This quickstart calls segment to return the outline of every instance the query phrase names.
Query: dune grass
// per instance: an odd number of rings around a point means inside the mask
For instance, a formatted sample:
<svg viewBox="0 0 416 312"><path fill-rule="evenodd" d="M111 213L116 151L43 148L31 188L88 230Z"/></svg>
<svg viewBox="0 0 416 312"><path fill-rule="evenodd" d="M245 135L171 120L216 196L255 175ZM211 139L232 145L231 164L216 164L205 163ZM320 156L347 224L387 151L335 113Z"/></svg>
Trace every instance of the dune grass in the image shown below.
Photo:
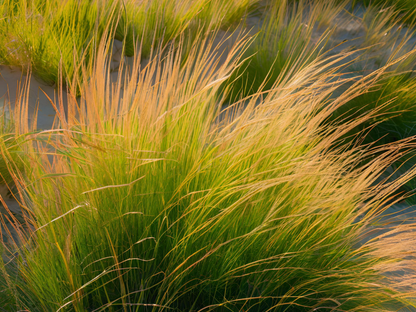
<svg viewBox="0 0 416 312"><path fill-rule="evenodd" d="M13 192L23 211L23 219L1 214L1 235L9 238L0 245L0 311L357 311L396 311L403 307L415 307L415 260L410 256L415 242L414 225L399 224L378 235L373 234L389 224L381 216L389 207L404 199L412 203L401 191L413 191L415 182L413 127L415 104L414 56L383 33L395 27L387 20L398 11L363 18L368 25L364 56L372 69L362 68L363 77L345 78L346 65L338 65L356 56L353 51L331 56L323 54L328 32L315 39L312 28L325 27L343 7L331 1L307 2L278 1L265 8L267 16L257 38L240 38L226 54L216 43L218 27L234 26L256 1L192 1L94 2L67 0L62 8L53 1L4 1L0 4L3 16L9 16L7 37L3 62L18 65L29 64L41 79L61 86L59 71L69 81L68 109L62 102L55 103L59 120L54 129L38 132L28 125L27 105L24 89L18 99L13 127L7 125L0 137L0 174L17 185ZM111 46L113 37L124 40L124 53L133 56L132 68L124 73L123 57L117 83L110 83ZM381 58L374 68L371 57L380 40L396 49L392 57ZM385 169L401 167L398 179L385 178ZM348 136L364 132L367 140L344 140ZM206 36L207 29L216 29L212 36ZM144 67L143 58L151 59Z"/></svg>
<svg viewBox="0 0 416 312"><path fill-rule="evenodd" d="M209 29L214 29L219 27L228 28L239 24L244 16L257 5L258 0L245 0L241 1L231 0L224 1L214 0L201 0L172 1L163 0L155 1L147 0L139 3L132 1L128 1L123 4L121 11L121 18L118 25L115 38L119 40L125 40L125 54L128 56L133 56L135 47L137 42L141 42L142 46L141 55L145 58L149 57L152 48L176 38L187 29L187 36L195 38L202 27Z"/></svg>
<svg viewBox="0 0 416 312"><path fill-rule="evenodd" d="M0 191L3 196L9 192L13 186L14 180L11 174L14 170L24 171L24 164L23 160L24 156L20 147L24 140L24 136L19 136L18 124L14 122L16 116L15 115L11 107L10 102L7 96L4 96L2 100L2 106L0 109L0 141L2 154L0 158Z"/></svg>
<svg viewBox="0 0 416 312"><path fill-rule="evenodd" d="M234 104L222 111L217 95L221 86L238 68L248 44L243 37L230 51L225 62L220 65L213 41L207 39L194 42L184 65L180 50L154 51L149 64L143 68L137 53L131 74L123 84L121 73L117 84L110 85L107 49L110 42L102 40L92 70L82 70L84 76L79 100L75 99L76 88L70 92L67 114L59 110L60 122L56 129L40 132L29 132L24 114L18 118L19 134L26 134L27 140L22 149L27 155L24 175L12 168L26 222L25 228L16 220L14 224L20 240L1 247L7 258L0 262L0 305L3 310L56 311L302 311L318 310L339 311L378 311L416 305L411 299L414 289L414 260L405 258L408 254L408 246L415 243L412 225L399 225L390 232L360 246L360 242L370 233L369 227L379 224L379 215L393 203L392 194L416 174L414 168L393 182L376 182L387 167L414 146L405 140L380 147L363 146L331 148L344 134L375 116L373 111L354 119L325 125L324 121L337 109L374 86L387 67L362 78L335 99L329 96L349 79L342 79L335 64L353 53L344 53L327 59L315 58L287 78L278 80L266 96L255 92L248 102ZM405 275L394 274L398 270L408 270ZM25 111L26 102L21 100L21 111Z"/></svg>
<svg viewBox="0 0 416 312"><path fill-rule="evenodd" d="M295 2L284 0L269 3L264 10L266 15L259 32L245 54L246 61L227 81L225 85L233 84L234 93L229 93L229 100L233 101L237 98L251 95L261 91L267 91L271 89L278 79L288 79L323 53L323 49L330 35L330 29L325 30L319 38L312 38L314 29L327 24L342 10L343 5L332 1L299 1Z"/></svg>
<svg viewBox="0 0 416 312"><path fill-rule="evenodd" d="M413 0L397 0L393 1L389 0L363 0L362 3L366 6L376 6L382 10L388 8L393 8L397 10L400 14L395 18L399 18L402 21L411 23L415 21L416 13L416 2ZM353 2L358 3L356 0Z"/></svg>
<svg viewBox="0 0 416 312"><path fill-rule="evenodd" d="M58 73L61 65L66 80L72 80L77 63L83 58L90 60L91 53L99 40L106 25L111 22L110 15L115 16L116 1L76 1L72 0L62 1L16 1L6 0L1 3L2 18L0 20L0 28L3 35L0 49L0 62L4 65L20 66L27 69L29 65L37 76L47 83L58 85Z"/></svg>
<svg viewBox="0 0 416 312"><path fill-rule="evenodd" d="M393 142L416 135L413 123L415 116L416 105L414 92L416 85L416 80L408 74L391 74L381 80L379 85L375 87L367 93L353 100L343 107L336 115L341 114L350 119L354 118L366 111L370 111L379 108L379 115L360 127L362 129L373 125L373 130L368 134L367 142L380 140L385 143Z"/></svg>
<svg viewBox="0 0 416 312"><path fill-rule="evenodd" d="M393 62L392 66L380 76L376 84L365 93L353 99L335 111L331 116L329 120L341 119L346 120L352 120L371 111L378 111L373 117L355 128L344 136L345 140L350 142L357 139L358 134L362 144L376 144L380 145L415 137L416 133L414 125L416 106L415 82L416 83L414 72L416 56L414 52L415 46L408 41L414 36L414 29L411 28L400 34L400 29L386 33L383 40L378 41L375 45L369 47L370 42L364 42L361 54L351 64L348 69L363 76L367 75ZM394 167L400 166L409 169L414 162L414 158L407 156L397 162ZM414 182L410 181L404 188L409 191L413 190ZM391 14L387 12L382 20L386 22L385 17ZM409 204L413 201L409 199Z"/></svg>
<svg viewBox="0 0 416 312"><path fill-rule="evenodd" d="M87 0L57 0L43 1L39 0L27 1L4 0L0 2L0 30L3 35L0 39L0 64L18 66L26 69L30 66L35 75L47 83L59 86L58 74L62 66L63 78L63 83L73 80L76 67L83 63L88 64L94 61L92 57L103 35L103 30L109 25L116 29L115 38L124 42L124 52L128 57L133 55L136 42L142 42L141 53L143 58L149 57L152 46L156 47L178 37L184 30L188 30L188 35L194 35L196 27L203 25L220 26L227 27L232 24L238 23L250 7L254 6L257 0L197 1L193 0L181 1L176 0L172 1L160 0L155 1ZM82 79L81 75L75 78L78 82Z"/></svg>

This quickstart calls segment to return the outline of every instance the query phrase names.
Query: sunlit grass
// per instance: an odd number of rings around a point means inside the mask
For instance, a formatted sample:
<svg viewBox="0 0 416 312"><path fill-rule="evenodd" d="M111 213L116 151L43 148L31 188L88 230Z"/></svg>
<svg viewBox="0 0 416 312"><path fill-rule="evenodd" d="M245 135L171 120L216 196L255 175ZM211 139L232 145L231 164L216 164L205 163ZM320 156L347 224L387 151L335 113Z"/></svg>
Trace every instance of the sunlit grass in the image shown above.
<svg viewBox="0 0 416 312"><path fill-rule="evenodd" d="M375 86L366 93L355 98L339 109L333 114L333 118L339 118L351 120L376 109L379 113L366 122L358 126L354 131L356 133L371 128L373 129L366 135L366 143L377 141L381 143L390 143L416 135L413 125L415 110L415 78L405 73L400 74L390 73L381 78Z"/></svg>
<svg viewBox="0 0 416 312"><path fill-rule="evenodd" d="M245 54L246 60L239 70L235 71L225 84L233 84L234 93L229 94L230 99L248 96L257 92L270 90L278 80L288 79L324 52L325 42L329 38L331 29L327 29L320 38L313 38L314 29L327 24L341 11L343 6L331 1L316 2L300 1L294 2L285 0L271 3L263 10L267 13L260 30Z"/></svg>
<svg viewBox="0 0 416 312"><path fill-rule="evenodd" d="M14 179L11 174L14 170L24 171L23 167L24 167L22 158L24 158L20 146L24 140L24 136L19 136L18 124L14 122L16 116L15 115L12 109L7 94L1 99L2 105L0 109L0 144L2 153L0 159L0 188L1 196L6 196L10 191L13 186Z"/></svg>
<svg viewBox="0 0 416 312"><path fill-rule="evenodd" d="M0 28L7 34L0 48L1 63L27 66L45 81L57 84L62 93L61 74L69 89L68 108L61 99L55 104L58 121L52 130L38 131L28 124L28 93L23 89L19 94L11 123L0 117L0 173L21 206L22 218L15 218L12 212L0 215L1 236L9 239L0 244L0 311L322 311L396 311L402 307L415 307L415 261L410 256L415 243L414 225L392 225L380 217L389 207L403 200L413 203L402 191L413 191L416 171L413 167L415 103L414 53L406 45L412 34L411 28L403 40L397 31L399 10L370 8L361 19L366 31L360 57L353 51L330 56L325 54L332 30L327 28L346 5L337 1L272 1L257 9L266 17L258 34L251 38L240 38L245 30L234 32L235 45L226 49L216 45L221 31L227 36L256 7L257 1L83 1L4 1L0 3ZM122 56L117 83L110 79L112 37L121 40L131 68L127 70ZM397 179L386 178L386 171L400 167ZM347 62L360 69L346 79ZM378 228L388 233L376 235Z"/></svg>
<svg viewBox="0 0 416 312"><path fill-rule="evenodd" d="M141 57L149 57L152 48L178 38L186 29L188 35L195 33L195 29L205 24L207 28L220 26L227 27L232 24L238 24L249 8L256 4L257 0L197 1L193 0L181 1L176 0L172 1L160 0L156 1L82 0L19 1L5 0L0 3L0 30L3 35L0 39L0 64L18 66L26 69L30 66L34 74L45 82L51 84L59 85L59 71L63 72L63 83L73 80L79 64L88 64L94 61L93 56L96 52L97 44L101 41L104 29L109 25L116 30L114 38L124 41L124 54L132 57L137 42L141 42ZM79 82L82 76L76 77Z"/></svg>
<svg viewBox="0 0 416 312"><path fill-rule="evenodd" d="M404 22L411 23L415 23L416 11L416 2L413 0L393 0L395 1L389 0L363 0L362 3L366 6L376 6L381 10L390 8L394 8L399 14L393 19L398 19ZM359 1L354 0L354 3L359 3Z"/></svg>
<svg viewBox="0 0 416 312"><path fill-rule="evenodd" d="M229 0L225 1L213 0L203 0L169 1L165 0L153 1L147 0L139 3L132 1L128 1L122 6L120 22L117 27L116 38L120 40L125 40L125 52L127 56L133 56L136 42L140 41L142 45L141 55L146 58L150 55L151 49L161 43L165 43L175 38L185 30L188 30L187 35L194 38L203 26L208 29L222 27L226 28L240 23L242 18L253 8L258 1L256 0L245 0L241 1Z"/></svg>
<svg viewBox="0 0 416 312"><path fill-rule="evenodd" d="M2 64L20 66L24 68L31 67L38 77L50 84L59 84L58 74L60 66L64 75L64 79L71 80L76 69L76 65L83 57L87 60L91 60L92 52L97 44L107 23L111 22L110 15L115 19L116 1L75 1L71 0L61 1L16 1L6 0L1 3L2 18L0 20L0 28L2 33L0 53L0 60Z"/></svg>
<svg viewBox="0 0 416 312"><path fill-rule="evenodd" d="M386 68L362 78L336 99L329 96L347 81L341 79L335 65L352 54L347 52L329 59L315 58L287 78L278 81L265 97L257 93L243 106L236 103L221 113L217 97L221 85L236 68L246 43L240 40L229 53L225 63L219 64L212 41L196 41L184 64L180 51L167 50L163 54L156 50L145 68L140 66L140 55L136 55L131 75L124 83L110 84L105 42L102 41L92 71L83 70L84 77L79 100L75 99L76 90L72 89L67 116L60 110L60 124L54 130L27 133L28 142L21 148L30 156L25 162L25 175L17 178L20 199L28 224L25 230L16 226L23 241L2 248L12 260L0 265L0 305L7 310L54 311L209 311L309 311L313 309L339 311L381 311L388 303L397 307L414 304L410 300L413 290L401 287L414 280L414 260L403 260L415 238L407 234L414 226L399 225L394 230L394 236L371 241L360 247L358 245L391 202L392 193L416 174L412 170L391 184L376 182L386 168L413 145L404 141L377 148L363 147L330 149L345 133L372 118L373 111L356 119L324 126L323 122L338 108L364 93L375 84ZM410 271L399 279L384 273L404 267ZM21 116L21 134L30 131L23 125L28 116Z"/></svg>

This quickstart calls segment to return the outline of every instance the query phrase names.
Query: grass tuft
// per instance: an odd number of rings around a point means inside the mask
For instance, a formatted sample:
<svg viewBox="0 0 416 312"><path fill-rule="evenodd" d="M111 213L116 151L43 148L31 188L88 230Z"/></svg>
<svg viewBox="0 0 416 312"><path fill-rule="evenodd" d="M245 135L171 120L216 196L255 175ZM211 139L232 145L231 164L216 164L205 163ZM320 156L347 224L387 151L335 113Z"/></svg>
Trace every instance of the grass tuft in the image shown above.
<svg viewBox="0 0 416 312"><path fill-rule="evenodd" d="M228 99L232 102L236 99L254 94L261 91L267 92L280 80L289 79L323 53L326 42L330 35L331 29L324 30L320 37L316 37L316 29L329 22L342 10L342 5L337 5L334 1L318 2L299 1L295 2L285 0L268 4L264 10L267 14L258 33L244 55L245 60L240 67L227 81L225 85L232 85L235 92L230 94Z"/></svg>
<svg viewBox="0 0 416 312"><path fill-rule="evenodd" d="M253 311L306 311L324 309L335 311L379 311L392 304L396 308L413 305L414 260L406 258L409 244L414 244L413 225L399 225L387 233L360 245L363 240L380 221L380 215L394 202L393 194L416 174L414 168L392 182L379 180L384 170L414 145L405 139L382 147L361 146L332 148L349 131L371 119L376 112L371 111L355 119L325 125L324 121L339 108L372 88L391 64L355 82L335 99L329 96L352 79L342 79L335 64L353 55L345 52L327 59L316 57L284 79L277 80L266 96L256 92L247 103L235 103L222 111L217 97L222 84L236 71L248 41L239 39L222 64L218 63L218 50L211 39L196 40L185 61L181 55L182 42L168 50L156 50L145 68L140 65L141 56L136 53L131 71L122 84L122 69L117 83L111 85L108 54L109 41L101 41L91 74L84 67L80 100L75 98L76 87L69 94L67 115L61 109L57 128L32 134L23 147L30 157L25 162L26 175L16 179L21 203L27 210L25 230L14 222L22 240L21 245L8 246L10 261L0 263L0 305L15 310L54 311L206 311L210 310ZM399 278L393 273L404 267L409 273Z"/></svg>

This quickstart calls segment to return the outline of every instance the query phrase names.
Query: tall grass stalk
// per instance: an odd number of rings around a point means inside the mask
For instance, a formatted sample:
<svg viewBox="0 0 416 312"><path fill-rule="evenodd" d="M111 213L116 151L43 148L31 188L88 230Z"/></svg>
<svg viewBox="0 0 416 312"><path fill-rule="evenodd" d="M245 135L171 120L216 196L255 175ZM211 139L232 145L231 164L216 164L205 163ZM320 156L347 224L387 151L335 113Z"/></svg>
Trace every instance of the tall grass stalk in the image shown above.
<svg viewBox="0 0 416 312"><path fill-rule="evenodd" d="M392 183L376 182L387 166L413 145L406 141L375 148L360 145L348 150L330 148L349 130L372 117L372 112L354 120L326 126L321 125L334 110L370 88L385 69L381 69L355 83L337 98L331 100L330 95L347 80L339 78L334 64L351 55L346 53L325 60L317 58L275 85L266 97L256 93L244 109L237 102L221 113L217 98L220 86L237 67L245 41L239 41L223 64L219 64L211 41L206 40L191 50L183 67L181 53L155 51L146 67L140 67L140 55L136 55L132 73L122 84L122 75L116 84L110 84L106 42L101 43L91 77L84 77L80 101L69 95L68 114L60 111L60 126L56 129L32 134L24 149L28 156L25 175L17 179L22 206L26 207L27 230L22 230L16 222L21 238L21 243L6 247L11 250L10 261L0 264L0 305L7 310L54 311L302 311L319 310L342 311L380 311L390 304L396 307L415 304L410 301L414 286L414 260L407 259L409 245L415 243L412 225L399 225L385 235L357 247L391 202L391 194L415 174L414 168ZM407 268L407 274L399 277L386 273Z"/></svg>

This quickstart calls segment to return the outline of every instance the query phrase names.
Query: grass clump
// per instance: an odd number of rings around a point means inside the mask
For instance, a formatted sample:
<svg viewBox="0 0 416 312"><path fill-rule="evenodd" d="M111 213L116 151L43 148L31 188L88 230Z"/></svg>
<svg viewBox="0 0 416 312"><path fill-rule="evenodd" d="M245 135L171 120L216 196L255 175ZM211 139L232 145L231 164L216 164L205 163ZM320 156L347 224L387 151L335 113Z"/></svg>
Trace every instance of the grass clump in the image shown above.
<svg viewBox="0 0 416 312"><path fill-rule="evenodd" d="M356 134L370 128L373 129L366 134L366 143L377 141L382 144L394 142L416 135L413 124L416 106L414 90L416 82L415 78L411 77L411 73L394 74L390 73L380 78L377 85L372 88L366 93L355 98L339 109L334 113L331 119L341 118L351 120L376 109L379 113L371 119L359 126L352 132Z"/></svg>
<svg viewBox="0 0 416 312"><path fill-rule="evenodd" d="M50 84L59 84L58 73L61 66L65 81L72 80L78 63L84 58L86 62L90 61L95 47L101 38L105 26L110 22L116 8L116 1L95 1L91 0L81 1L68 0L64 1L17 1L5 0L0 3L2 15L0 22L0 29L3 34L0 51L0 63L7 65L19 66L25 68L31 67L38 77Z"/></svg>
<svg viewBox="0 0 416 312"><path fill-rule="evenodd" d="M400 14L394 18L399 19L405 22L410 23L414 23L416 15L416 2L413 0L397 0L393 1L389 0L364 0L360 2L368 7L369 6L374 6L381 10L389 9L390 8L394 8ZM355 0L352 2L355 4L360 3Z"/></svg>
<svg viewBox="0 0 416 312"><path fill-rule="evenodd" d="M115 30L115 38L124 42L124 52L128 57L133 55L136 40L142 42L141 53L142 57L148 57L152 48L176 38L186 29L191 30L201 24L212 24L216 26L223 26L232 24L239 21L248 9L255 4L256 0L237 1L233 0L221 1L197 1L193 0L181 1L172 1L160 0L154 1L88 0L76 1L78 0L25 1L3 0L0 4L0 29L3 35L0 42L0 64L18 66L26 69L30 66L32 71L46 83L59 85L59 71L64 73L64 83L73 80L75 74L77 82L81 80L82 75L78 73L77 66L82 63L86 65L93 62L97 46L102 38L104 29L109 25Z"/></svg>
<svg viewBox="0 0 416 312"><path fill-rule="evenodd" d="M380 311L386 304L409 305L411 291L405 291L399 286L415 277L411 272L400 280L383 274L401 267L411 268L413 261L403 262L408 243L414 243L414 238L406 234L413 226L399 226L394 230L395 236L369 242L358 249L356 245L390 202L390 194L415 174L412 170L393 183L375 183L383 170L396 159L405 142L375 150L360 146L350 150L328 148L348 131L371 116L328 126L321 125L333 111L372 86L376 80L374 75L362 79L338 98L329 102L329 95L346 81L339 80L330 60L315 60L272 89L265 98L257 93L243 109L236 103L221 113L217 100L220 86L236 68L244 42L239 42L220 65L210 40L193 47L183 67L181 54L169 50L163 58L157 52L145 68L141 68L138 54L131 74L122 87L121 78L116 85L110 85L105 41L102 41L91 78L85 79L79 102L70 96L67 116L60 113L60 128L35 134L34 140L25 146L31 158L26 162L27 176L18 182L22 205L28 208L28 231L19 231L24 244L6 247L14 256L8 263L0 263L0 304L8 310L64 311L203 311L207 310L256 311L309 311L313 309L368 311ZM364 165L357 165L367 158L372 160ZM378 152L376 159L369 157Z"/></svg>
<svg viewBox="0 0 416 312"><path fill-rule="evenodd" d="M157 1L148 0L138 3L135 1L128 1L123 4L120 21L117 27L115 38L122 41L125 40L125 54L133 57L136 44L136 42L141 42L141 56L145 58L149 57L152 47L165 44L187 30L187 36L195 38L203 26L207 29L212 29L220 27L228 28L233 25L238 24L247 13L251 9L256 5L257 0L245 0L241 1L229 0L225 1L213 0L198 0L175 1L159 0Z"/></svg>
<svg viewBox="0 0 416 312"><path fill-rule="evenodd" d="M235 71L225 85L233 84L234 93L230 93L229 99L234 100L235 98L248 96L257 92L270 90L278 79L288 79L320 55L329 35L329 31L324 32L320 38L313 38L314 30L322 24L328 23L342 9L342 5L337 5L331 1L322 2L304 1L284 1L270 2L265 9L266 15L260 30L245 54L246 59L239 70Z"/></svg>

